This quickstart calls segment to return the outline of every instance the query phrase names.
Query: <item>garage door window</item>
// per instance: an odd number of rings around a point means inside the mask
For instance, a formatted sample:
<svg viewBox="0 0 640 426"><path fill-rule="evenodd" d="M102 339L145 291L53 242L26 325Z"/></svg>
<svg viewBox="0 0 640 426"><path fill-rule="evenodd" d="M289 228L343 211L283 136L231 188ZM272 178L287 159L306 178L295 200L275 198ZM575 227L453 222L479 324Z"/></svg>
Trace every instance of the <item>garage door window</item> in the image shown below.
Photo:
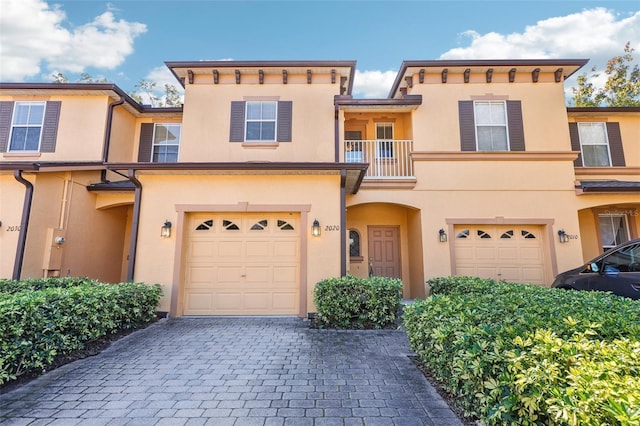
<svg viewBox="0 0 640 426"><path fill-rule="evenodd" d="M509 239L513 238L514 234L514 232L513 230L509 230L505 232L499 237L502 239Z"/></svg>
<svg viewBox="0 0 640 426"><path fill-rule="evenodd" d="M240 229L237 224L236 224L232 221L228 220L224 219L226 220L223 220L223 227L225 230L234 231L240 230Z"/></svg>
<svg viewBox="0 0 640 426"><path fill-rule="evenodd" d="M280 230L289 231L293 231L294 229L294 227L288 222L284 220L278 220L277 223L278 227Z"/></svg>
<svg viewBox="0 0 640 426"><path fill-rule="evenodd" d="M466 229L460 232L456 235L456 238L460 239L464 239L469 237L469 231L470 230Z"/></svg>
<svg viewBox="0 0 640 426"><path fill-rule="evenodd" d="M482 239L488 239L492 238L491 235L486 232L482 230L478 229L477 231L477 235Z"/></svg>
<svg viewBox="0 0 640 426"><path fill-rule="evenodd" d="M195 230L198 231L203 231L210 230L212 227L213 229L213 220L206 220L197 226Z"/></svg>
<svg viewBox="0 0 640 426"><path fill-rule="evenodd" d="M250 229L253 231L257 230L260 231L264 230L267 228L268 224L268 220L261 220L252 225Z"/></svg>

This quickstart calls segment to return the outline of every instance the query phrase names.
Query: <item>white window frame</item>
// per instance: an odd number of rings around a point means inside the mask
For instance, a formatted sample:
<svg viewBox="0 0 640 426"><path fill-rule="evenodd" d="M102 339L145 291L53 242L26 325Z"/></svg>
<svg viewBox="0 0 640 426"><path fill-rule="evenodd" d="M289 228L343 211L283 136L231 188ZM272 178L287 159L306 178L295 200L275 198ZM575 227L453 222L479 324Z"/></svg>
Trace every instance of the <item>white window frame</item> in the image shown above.
<svg viewBox="0 0 640 426"><path fill-rule="evenodd" d="M156 147L162 147L175 146L178 148L178 152L176 156L176 162L179 161L179 156L181 139L182 135L182 123L154 123L154 126L152 139L151 156L150 161L156 163L164 163L168 161L154 161ZM159 126L163 126L167 127L172 126L176 126L180 128L180 132L179 137L177 143L156 143L156 132ZM166 153L165 156L166 159Z"/></svg>
<svg viewBox="0 0 640 426"><path fill-rule="evenodd" d="M606 251L622 243L629 241L631 238L628 219L626 214L605 213L603 214L598 214L598 225L602 247L603 251ZM601 218L611 218L613 227L613 218L623 218L623 225L626 232L624 236L625 240L623 241L614 241L613 244L606 244L603 237L601 223Z"/></svg>
<svg viewBox="0 0 640 426"><path fill-rule="evenodd" d="M375 123L376 133L376 158L387 159L394 157L393 149L395 129L394 127L394 123L390 122L379 122ZM384 128L386 134L386 129L391 129L391 138L384 138L380 139L378 136L378 132L380 128ZM388 144L391 148L390 150L384 149L384 144Z"/></svg>
<svg viewBox="0 0 640 426"><path fill-rule="evenodd" d="M245 106L244 138L244 141L249 143L256 142L277 142L278 126L278 101L246 101ZM248 129L249 123L255 123L259 123L274 122L274 133L272 139L266 139L262 138L262 131L259 139L248 139ZM261 117L258 119L249 119L249 107L253 104L260 104L261 112ZM264 118L262 113L264 104L270 104L274 105L274 118Z"/></svg>
<svg viewBox="0 0 640 426"><path fill-rule="evenodd" d="M40 152L44 128L44 122L46 111L46 101L20 101L14 103L11 126L7 149L7 152ZM12 148L13 138L15 128L24 128L22 127L31 128L35 128L39 126L40 130L37 148L35 150L25 149L18 149ZM31 112L31 105L42 105L42 118L40 124L28 124ZM27 123L23 124L16 124L15 121L18 116L17 112L18 106L24 106L29 105L29 113L27 117Z"/></svg>
<svg viewBox="0 0 640 426"><path fill-rule="evenodd" d="M581 154L582 158L582 162L584 167L611 167L612 163L609 140L607 131L606 122L581 122L577 123ZM584 152L584 145L599 146L606 146L606 151L608 159L608 165L588 165L586 160L587 158ZM583 139L581 129L588 127L597 127L595 126L602 128L602 133L604 141L601 143L583 143Z"/></svg>
<svg viewBox="0 0 640 426"><path fill-rule="evenodd" d="M476 151L481 152L506 152L510 151L509 128L507 109L506 101L496 101L483 100L479 101L474 101L473 105L474 111L474 124L476 147ZM494 128L499 127L504 127L506 140L506 149L494 149L492 144L492 149L480 149L480 139L478 131L480 127L490 127ZM478 106L483 104L501 105L503 114L503 122L494 122L490 113L490 123L479 123L477 109Z"/></svg>

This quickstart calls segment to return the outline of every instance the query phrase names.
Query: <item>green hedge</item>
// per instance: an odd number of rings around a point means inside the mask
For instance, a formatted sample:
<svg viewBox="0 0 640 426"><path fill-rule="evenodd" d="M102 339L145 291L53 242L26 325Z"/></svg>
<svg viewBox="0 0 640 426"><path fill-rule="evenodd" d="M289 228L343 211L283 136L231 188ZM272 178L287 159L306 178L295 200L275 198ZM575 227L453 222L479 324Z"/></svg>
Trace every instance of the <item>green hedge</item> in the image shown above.
<svg viewBox="0 0 640 426"><path fill-rule="evenodd" d="M56 287L52 281L42 290L23 290L13 294L3 293L0 299L0 385L14 379L25 373L42 372L52 363L57 355L83 348L86 342L92 341L124 329L136 328L154 320L161 293L160 285L151 286L139 283L106 284L93 282L83 282L77 286L65 286L69 283L63 279L60 287Z"/></svg>
<svg viewBox="0 0 640 426"><path fill-rule="evenodd" d="M21 280L16 280L0 279L0 298L4 292L4 294L14 294L26 290L41 290L49 288L62 288L73 287L85 284L98 284L98 280L92 280L85 277L61 277L59 278L37 278Z"/></svg>
<svg viewBox="0 0 640 426"><path fill-rule="evenodd" d="M405 308L404 322L411 346L422 362L455 398L457 404L469 415L476 416L489 425L511 424L516 425L625 425L640 424L640 303L604 293L560 290L467 277L459 278L440 278L430 281L432 296Z"/></svg>
<svg viewBox="0 0 640 426"><path fill-rule="evenodd" d="M336 328L382 328L390 324L395 323L399 316L402 299L402 282L398 279L382 277L359 278L352 276L346 276L337 278L330 278L318 282L314 289L314 300L317 311L317 319L321 326Z"/></svg>

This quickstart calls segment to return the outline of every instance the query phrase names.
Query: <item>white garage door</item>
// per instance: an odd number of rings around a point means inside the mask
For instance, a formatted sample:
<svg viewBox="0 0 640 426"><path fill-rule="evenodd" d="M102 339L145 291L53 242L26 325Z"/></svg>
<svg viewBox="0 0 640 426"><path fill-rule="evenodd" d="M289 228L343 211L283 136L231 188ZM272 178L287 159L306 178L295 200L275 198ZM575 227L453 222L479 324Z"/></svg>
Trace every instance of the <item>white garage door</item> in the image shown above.
<svg viewBox="0 0 640 426"><path fill-rule="evenodd" d="M455 259L456 275L463 276L474 276L522 283L545 284L545 273L543 227L538 226L490 225L461 225L454 228Z"/></svg>
<svg viewBox="0 0 640 426"><path fill-rule="evenodd" d="M187 216L185 262L185 276L183 292L183 315L297 315L299 311L300 236L299 229L299 215L291 213L245 214L240 213L220 214L197 214Z"/></svg>

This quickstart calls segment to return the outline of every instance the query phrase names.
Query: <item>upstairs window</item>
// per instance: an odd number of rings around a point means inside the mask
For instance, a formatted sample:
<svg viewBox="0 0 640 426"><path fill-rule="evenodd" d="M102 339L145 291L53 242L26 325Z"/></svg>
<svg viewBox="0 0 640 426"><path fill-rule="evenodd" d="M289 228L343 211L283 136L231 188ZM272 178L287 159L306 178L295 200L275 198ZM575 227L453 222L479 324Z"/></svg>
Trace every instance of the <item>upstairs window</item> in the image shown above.
<svg viewBox="0 0 640 426"><path fill-rule="evenodd" d="M393 123L376 123L376 132L377 146L378 150L377 155L378 158L393 158Z"/></svg>
<svg viewBox="0 0 640 426"><path fill-rule="evenodd" d="M179 149L181 140L181 123L142 123L141 127L138 156L138 162L156 162L160 163L173 162L178 162Z"/></svg>
<svg viewBox="0 0 640 426"><path fill-rule="evenodd" d="M572 150L580 153L574 163L575 167L623 167L626 165L619 122L570 122L569 129Z"/></svg>
<svg viewBox="0 0 640 426"><path fill-rule="evenodd" d="M267 102L246 102L246 118L245 141L276 141L276 135L277 102L273 101Z"/></svg>
<svg viewBox="0 0 640 426"><path fill-rule="evenodd" d="M44 117L45 102L15 102L12 124L9 151L38 151L40 146L40 142Z"/></svg>
<svg viewBox="0 0 640 426"><path fill-rule="evenodd" d="M474 102L474 107L476 127L477 151L508 151L509 145L507 127L506 106L504 102L483 102Z"/></svg>
<svg viewBox="0 0 640 426"><path fill-rule="evenodd" d="M525 151L525 144L521 101L513 100L500 101L488 100L474 101L473 100L458 101L459 111L460 141L461 151Z"/></svg>
<svg viewBox="0 0 640 426"><path fill-rule="evenodd" d="M28 153L33 152L55 152L58 124L61 105L61 101L33 101L25 102L1 101L0 106L0 152Z"/></svg>
<svg viewBox="0 0 640 426"><path fill-rule="evenodd" d="M166 163L167 162L177 162L181 135L181 124L155 124L153 140L153 145L152 162Z"/></svg>
<svg viewBox="0 0 640 426"><path fill-rule="evenodd" d="M246 142L250 143L267 142L292 142L292 101L252 101L235 101L231 102L230 142Z"/></svg>

